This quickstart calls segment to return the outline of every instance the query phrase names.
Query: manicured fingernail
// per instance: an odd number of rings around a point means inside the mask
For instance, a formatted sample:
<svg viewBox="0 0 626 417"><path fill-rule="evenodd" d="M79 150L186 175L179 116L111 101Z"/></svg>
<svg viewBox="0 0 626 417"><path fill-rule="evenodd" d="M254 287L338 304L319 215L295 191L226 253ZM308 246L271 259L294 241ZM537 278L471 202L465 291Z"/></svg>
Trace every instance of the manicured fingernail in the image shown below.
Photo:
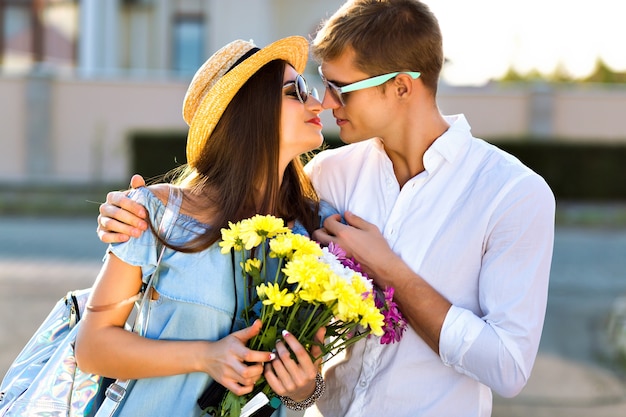
<svg viewBox="0 0 626 417"><path fill-rule="evenodd" d="M276 354L272 352L271 354L270 352L269 358L270 363L272 361L276 358Z"/></svg>
<svg viewBox="0 0 626 417"><path fill-rule="evenodd" d="M286 330L282 330L282 333L283 337L286 337L291 334Z"/></svg>

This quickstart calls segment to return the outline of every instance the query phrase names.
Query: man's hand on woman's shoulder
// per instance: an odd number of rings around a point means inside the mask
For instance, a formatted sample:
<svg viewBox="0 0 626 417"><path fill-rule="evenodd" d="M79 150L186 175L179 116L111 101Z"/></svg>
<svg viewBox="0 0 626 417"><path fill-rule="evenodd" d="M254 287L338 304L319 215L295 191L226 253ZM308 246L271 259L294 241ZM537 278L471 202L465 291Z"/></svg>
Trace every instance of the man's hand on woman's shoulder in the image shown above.
<svg viewBox="0 0 626 417"><path fill-rule="evenodd" d="M148 228L148 224L146 220L147 213L144 207L126 196L129 191L112 191L107 194L106 202L100 205L99 210L97 233L100 240L106 243L125 242L131 237L138 237ZM145 186L145 181L141 176L136 174L131 179L131 188L137 188Z"/></svg>

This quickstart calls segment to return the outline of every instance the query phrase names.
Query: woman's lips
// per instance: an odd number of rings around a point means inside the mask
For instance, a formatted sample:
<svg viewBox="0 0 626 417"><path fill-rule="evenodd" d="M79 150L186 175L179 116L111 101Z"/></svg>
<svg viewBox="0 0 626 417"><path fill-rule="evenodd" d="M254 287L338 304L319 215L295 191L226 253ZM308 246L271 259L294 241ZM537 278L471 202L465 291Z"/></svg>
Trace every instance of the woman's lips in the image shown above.
<svg viewBox="0 0 626 417"><path fill-rule="evenodd" d="M307 123L315 124L316 125L321 127L323 126L320 118L318 116L307 121Z"/></svg>

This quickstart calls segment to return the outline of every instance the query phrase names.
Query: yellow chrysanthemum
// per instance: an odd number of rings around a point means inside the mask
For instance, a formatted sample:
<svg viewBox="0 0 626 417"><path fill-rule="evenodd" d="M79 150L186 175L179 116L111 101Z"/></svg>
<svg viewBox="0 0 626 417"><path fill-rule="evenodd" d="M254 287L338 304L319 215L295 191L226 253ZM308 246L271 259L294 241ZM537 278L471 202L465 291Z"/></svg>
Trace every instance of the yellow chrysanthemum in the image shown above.
<svg viewBox="0 0 626 417"><path fill-rule="evenodd" d="M382 336L384 333L383 327L384 325L384 315L376 308L373 303L371 306L363 311L361 317L360 324L371 329L372 334L378 336Z"/></svg>
<svg viewBox="0 0 626 417"><path fill-rule="evenodd" d="M308 255L293 259L281 270L287 277L287 282L290 284L297 284L301 287L305 288L310 288L316 286L323 286L328 280L331 273L330 268L327 264L321 263L319 262L318 258L312 255Z"/></svg>
<svg viewBox="0 0 626 417"><path fill-rule="evenodd" d="M280 233L287 233L289 230L284 224L283 220L270 215L256 215L253 217L242 221L240 228L240 235L246 250L249 250L260 245L264 238L271 238Z"/></svg>
<svg viewBox="0 0 626 417"><path fill-rule="evenodd" d="M265 283L262 283L256 287L257 294L262 301L265 297L267 287Z"/></svg>
<svg viewBox="0 0 626 417"><path fill-rule="evenodd" d="M280 311L284 307L289 307L294 304L295 295L289 292L286 288L281 290L279 285L274 283L270 283L262 290L266 298L261 302L265 305L272 305L276 311Z"/></svg>
<svg viewBox="0 0 626 417"><path fill-rule="evenodd" d="M301 299L313 304L320 303L326 304L324 300L324 296L325 288L332 274L332 273L328 265L324 264L315 264L306 269L307 264L305 261L303 271L299 279L299 289L298 294Z"/></svg>
<svg viewBox="0 0 626 417"><path fill-rule="evenodd" d="M304 256L309 255L313 255L317 257L322 256L322 250L318 243L315 242L306 236L297 234L291 236L294 253L294 257Z"/></svg>
<svg viewBox="0 0 626 417"><path fill-rule="evenodd" d="M363 298L358 294L356 294L353 288L342 278L335 274L331 274L330 279L324 287L324 291L322 295L323 301L328 305L333 307L333 312L338 319L345 322L353 322L358 320L359 304Z"/></svg>
<svg viewBox="0 0 626 417"><path fill-rule="evenodd" d="M371 293L371 286L368 286L365 281L362 277L363 276L356 273L352 276L351 284L357 294L360 294Z"/></svg>
<svg viewBox="0 0 626 417"><path fill-rule="evenodd" d="M287 233L281 234L271 239L269 243L270 249L270 257L286 258L290 258L294 250L294 244L293 233L289 232Z"/></svg>
<svg viewBox="0 0 626 417"><path fill-rule="evenodd" d="M240 223L235 223L229 222L229 228L221 228L222 241L219 242L219 246L221 247L221 253L225 254L230 252L232 248L236 251L239 251L243 249L243 242L240 236Z"/></svg>
<svg viewBox="0 0 626 417"><path fill-rule="evenodd" d="M251 219L246 219L241 222L240 231L240 237L244 246L246 250L250 250L255 247L259 246L263 239L263 237L258 234L252 225Z"/></svg>
<svg viewBox="0 0 626 417"><path fill-rule="evenodd" d="M333 312L339 320L346 322L356 322L360 321L362 316L366 315L370 321L374 322L375 319L372 315L371 309L378 311L375 306L373 295L366 285L363 293L363 286L359 283L355 285L355 281L361 277L355 276L352 284L349 284L342 278L338 276L332 279L325 292L324 297L328 304L333 301Z"/></svg>
<svg viewBox="0 0 626 417"><path fill-rule="evenodd" d="M360 317L358 310L360 299L353 294L349 294L351 296L340 299L337 305L337 313L344 321L351 322L355 322L359 321Z"/></svg>
<svg viewBox="0 0 626 417"><path fill-rule="evenodd" d="M313 286L301 289L297 292L297 296L302 300L310 304L317 304L322 302L323 288L319 286Z"/></svg>
<svg viewBox="0 0 626 417"><path fill-rule="evenodd" d="M261 268L261 260L256 258L252 258L247 260L243 266L244 271L249 274L255 274L259 272Z"/></svg>

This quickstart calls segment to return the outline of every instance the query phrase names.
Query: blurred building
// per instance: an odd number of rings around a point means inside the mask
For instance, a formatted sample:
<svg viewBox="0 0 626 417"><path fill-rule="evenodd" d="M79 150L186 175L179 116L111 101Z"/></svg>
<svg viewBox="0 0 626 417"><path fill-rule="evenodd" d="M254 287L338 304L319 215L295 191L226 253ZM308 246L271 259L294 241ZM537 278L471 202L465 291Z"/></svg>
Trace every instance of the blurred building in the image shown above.
<svg viewBox="0 0 626 417"><path fill-rule="evenodd" d="M181 114L184 93L194 71L217 49L236 38L253 39L257 45L263 46L281 37L297 34L309 37L314 34L321 19L335 11L344 0L0 0L0 185L20 186L72 184L78 185L126 183L142 150L134 145L137 137L153 135L156 147L159 134L187 130ZM462 112L469 117L475 136L490 138L544 137L555 140L616 142L626 140L626 125L620 122L626 103L626 89L557 87L549 85L531 87L492 84L481 88L465 88L442 85L440 89L440 108L447 114ZM337 135L334 121L329 113L324 116L325 133L330 136ZM314 64L310 64L305 76L320 87Z"/></svg>
<svg viewBox="0 0 626 417"><path fill-rule="evenodd" d="M0 160L0 184L113 183L126 181L132 169L132 140L138 132L184 131L186 127L181 116L182 102L186 88L194 72L213 52L234 39L251 39L261 47L281 37L297 34L307 36L314 34L321 18L340 7L341 0L296 1L288 0L0 0L0 124L2 128Z"/></svg>

